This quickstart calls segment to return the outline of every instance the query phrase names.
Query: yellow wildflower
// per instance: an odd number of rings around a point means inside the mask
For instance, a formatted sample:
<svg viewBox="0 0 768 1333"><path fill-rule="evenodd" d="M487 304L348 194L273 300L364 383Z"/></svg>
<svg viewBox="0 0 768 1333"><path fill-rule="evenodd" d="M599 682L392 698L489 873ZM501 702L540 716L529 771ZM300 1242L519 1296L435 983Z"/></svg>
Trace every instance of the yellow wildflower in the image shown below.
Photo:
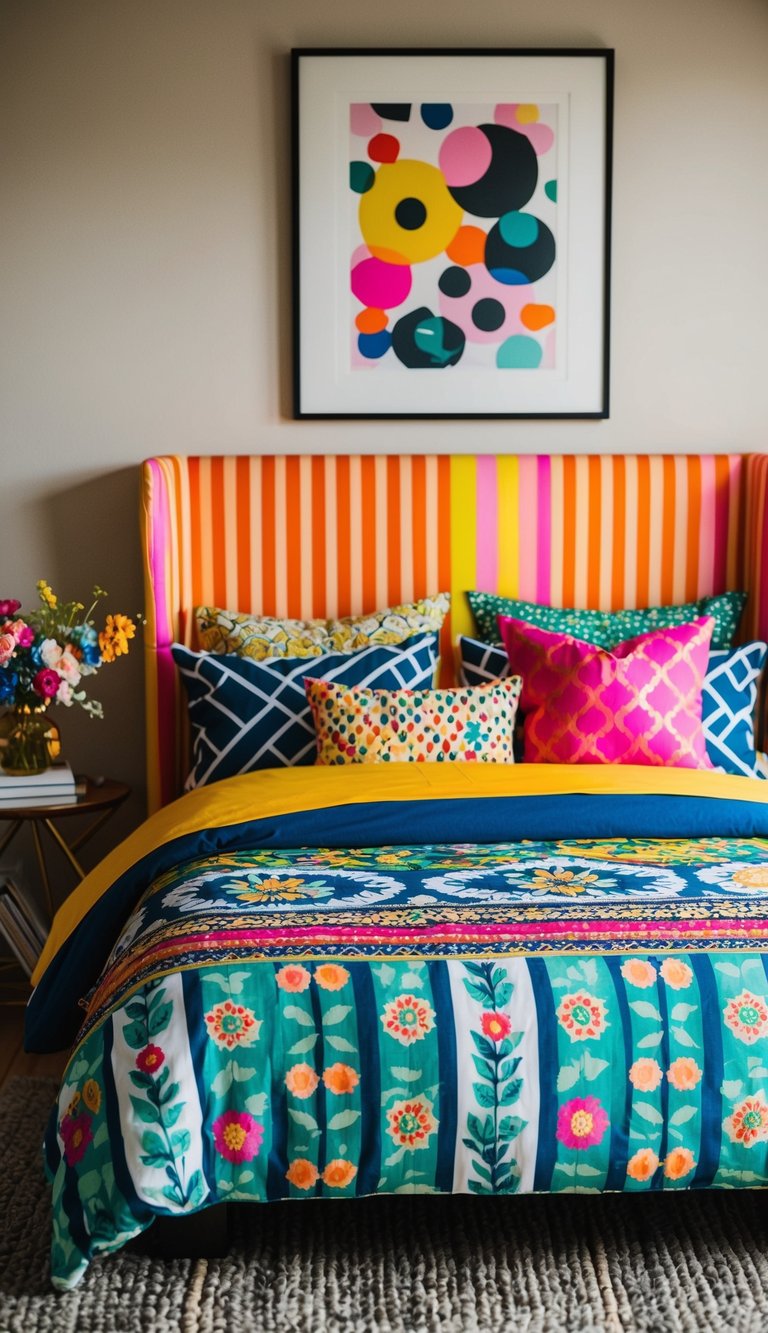
<svg viewBox="0 0 768 1333"><path fill-rule="evenodd" d="M105 629L99 633L99 646L103 662L113 662L117 656L125 654L129 651L128 642L135 634L135 625L126 615L107 615Z"/></svg>
<svg viewBox="0 0 768 1333"><path fill-rule="evenodd" d="M53 593L52 589L45 579L38 580L37 586L41 600L48 608L52 610L56 608L58 601L57 596Z"/></svg>

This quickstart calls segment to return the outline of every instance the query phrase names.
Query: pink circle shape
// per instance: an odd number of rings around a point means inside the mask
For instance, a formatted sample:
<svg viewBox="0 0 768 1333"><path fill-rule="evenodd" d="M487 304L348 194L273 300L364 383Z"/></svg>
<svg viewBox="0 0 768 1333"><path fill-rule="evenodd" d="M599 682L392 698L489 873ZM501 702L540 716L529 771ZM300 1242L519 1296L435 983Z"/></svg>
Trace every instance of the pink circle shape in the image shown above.
<svg viewBox="0 0 768 1333"><path fill-rule="evenodd" d="M456 129L445 138L439 150L439 166L449 187L461 187L473 184L484 176L491 163L492 151L490 141L479 127L466 126Z"/></svg>
<svg viewBox="0 0 768 1333"><path fill-rule="evenodd" d="M554 131L547 125L540 122L535 122L518 127L520 131L527 136L537 155L542 157L552 146L554 138Z"/></svg>
<svg viewBox="0 0 768 1333"><path fill-rule="evenodd" d="M399 305L408 297L412 283L411 271L407 265L392 265L376 258L368 258L359 263L351 270L351 286L353 294L363 305L381 309L388 309Z"/></svg>
<svg viewBox="0 0 768 1333"><path fill-rule="evenodd" d="M500 102L495 108L494 115L494 120L496 124L520 131L522 128L517 119L518 103L505 104Z"/></svg>
<svg viewBox="0 0 768 1333"><path fill-rule="evenodd" d="M352 134L367 138L378 132L381 128L382 122L380 117L369 103L355 103L350 105L350 128Z"/></svg>

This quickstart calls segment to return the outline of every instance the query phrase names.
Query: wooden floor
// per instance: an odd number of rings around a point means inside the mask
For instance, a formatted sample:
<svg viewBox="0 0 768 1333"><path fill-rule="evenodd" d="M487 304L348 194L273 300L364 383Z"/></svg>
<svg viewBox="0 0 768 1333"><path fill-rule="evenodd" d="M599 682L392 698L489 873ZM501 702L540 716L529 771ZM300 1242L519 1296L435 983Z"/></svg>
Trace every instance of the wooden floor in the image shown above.
<svg viewBox="0 0 768 1333"><path fill-rule="evenodd" d="M60 1078L65 1066L67 1057L66 1052L49 1055L28 1055L23 1050L23 1031L24 1009L22 1005L4 1004L0 1002L0 1087L11 1077L19 1076Z"/></svg>

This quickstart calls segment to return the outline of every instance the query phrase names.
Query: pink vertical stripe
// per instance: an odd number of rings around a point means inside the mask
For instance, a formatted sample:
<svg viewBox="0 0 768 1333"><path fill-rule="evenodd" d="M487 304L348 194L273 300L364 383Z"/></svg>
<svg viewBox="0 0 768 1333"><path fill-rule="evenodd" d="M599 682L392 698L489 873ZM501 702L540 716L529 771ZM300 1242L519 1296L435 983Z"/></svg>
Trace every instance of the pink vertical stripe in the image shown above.
<svg viewBox="0 0 768 1333"><path fill-rule="evenodd" d="M520 457L519 465L519 595L522 600L535 601L537 596L536 557L537 553L537 477L538 459L534 456Z"/></svg>
<svg viewBox="0 0 768 1333"><path fill-rule="evenodd" d="M496 591L498 587L498 511L496 458L492 456L478 456L476 466L476 584L478 588Z"/></svg>
<svg viewBox="0 0 768 1333"><path fill-rule="evenodd" d="M538 470L538 541L536 567L536 600L540 603L546 604L550 603L551 575L551 460L549 456L541 456L537 458Z"/></svg>

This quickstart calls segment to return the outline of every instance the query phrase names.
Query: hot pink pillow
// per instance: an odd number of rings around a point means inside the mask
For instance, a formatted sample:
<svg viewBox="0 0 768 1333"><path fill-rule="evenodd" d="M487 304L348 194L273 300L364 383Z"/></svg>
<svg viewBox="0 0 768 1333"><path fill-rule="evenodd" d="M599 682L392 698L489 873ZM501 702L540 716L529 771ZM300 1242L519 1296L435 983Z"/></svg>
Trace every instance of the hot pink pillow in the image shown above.
<svg viewBox="0 0 768 1333"><path fill-rule="evenodd" d="M553 633L514 618L500 616L498 622L513 671L523 677L520 707L525 716L525 761L545 763L608 763L710 768L701 721L701 693L714 623L711 617L701 617L691 624L655 630L622 642L610 651L564 634Z"/></svg>

